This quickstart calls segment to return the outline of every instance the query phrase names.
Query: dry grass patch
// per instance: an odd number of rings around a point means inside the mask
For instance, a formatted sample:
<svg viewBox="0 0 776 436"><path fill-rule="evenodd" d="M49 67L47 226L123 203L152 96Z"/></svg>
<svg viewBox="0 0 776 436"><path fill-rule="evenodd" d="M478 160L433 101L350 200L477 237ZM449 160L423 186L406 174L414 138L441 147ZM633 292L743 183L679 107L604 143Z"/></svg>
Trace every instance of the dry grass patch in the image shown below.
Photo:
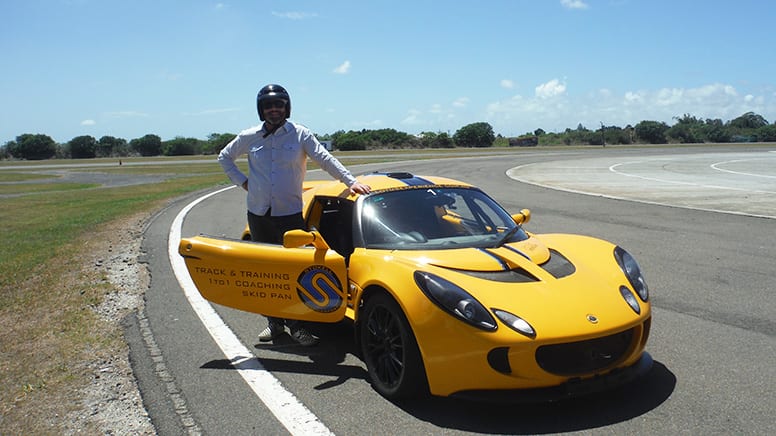
<svg viewBox="0 0 776 436"><path fill-rule="evenodd" d="M118 321L137 307L111 308L111 317L100 316L100 304L107 296L122 291L119 284L111 283L110 257L120 251L131 250L119 255L119 263L136 266L136 251L142 235L138 224L144 218L143 214L127 219L121 219L103 226L73 243L59 248L56 254L44 265L39 265L17 289L3 288L2 293L6 302L0 310L0 366L3 380L0 384L0 426L5 434L24 434L101 433L107 423L101 422L99 414L90 412L89 401L91 390L103 389L98 380L105 371L131 372L127 358L128 352ZM123 291L133 292L137 298L135 305L141 304L147 281L138 276L139 287Z"/></svg>

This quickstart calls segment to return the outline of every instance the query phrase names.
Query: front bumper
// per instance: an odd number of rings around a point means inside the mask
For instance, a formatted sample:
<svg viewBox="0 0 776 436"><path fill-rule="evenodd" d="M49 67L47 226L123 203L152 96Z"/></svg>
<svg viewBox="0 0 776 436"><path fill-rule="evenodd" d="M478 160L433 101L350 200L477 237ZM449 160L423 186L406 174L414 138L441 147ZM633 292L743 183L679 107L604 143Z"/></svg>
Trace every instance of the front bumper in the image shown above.
<svg viewBox="0 0 776 436"><path fill-rule="evenodd" d="M574 378L560 385L550 387L514 390L471 390L455 392L450 397L459 399L491 402L516 403L537 403L557 401L578 397L612 389L630 382L644 375L652 368L653 360L649 353L644 352L637 362L628 367L617 369L602 375L584 379Z"/></svg>

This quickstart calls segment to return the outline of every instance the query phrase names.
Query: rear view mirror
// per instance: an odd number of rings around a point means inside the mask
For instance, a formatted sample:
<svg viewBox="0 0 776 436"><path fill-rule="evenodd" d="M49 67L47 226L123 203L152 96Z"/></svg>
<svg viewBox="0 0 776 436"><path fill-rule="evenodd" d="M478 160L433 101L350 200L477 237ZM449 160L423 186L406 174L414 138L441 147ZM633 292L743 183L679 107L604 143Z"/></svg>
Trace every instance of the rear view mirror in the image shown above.
<svg viewBox="0 0 776 436"><path fill-rule="evenodd" d="M521 225L528 223L530 221L531 213L529 209L522 209L519 213L511 215L513 220L516 224Z"/></svg>

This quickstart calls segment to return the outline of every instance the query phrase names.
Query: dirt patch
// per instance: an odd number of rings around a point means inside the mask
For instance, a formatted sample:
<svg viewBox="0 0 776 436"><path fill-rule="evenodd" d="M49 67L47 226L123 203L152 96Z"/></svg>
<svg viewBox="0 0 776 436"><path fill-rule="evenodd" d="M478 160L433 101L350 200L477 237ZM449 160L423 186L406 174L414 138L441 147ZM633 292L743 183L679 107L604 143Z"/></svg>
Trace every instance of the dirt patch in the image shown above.
<svg viewBox="0 0 776 436"><path fill-rule="evenodd" d="M156 433L145 409L129 362L128 347L123 342L121 348L108 353L109 357L86 364L92 376L89 384L73 394L73 398L79 398L80 409L70 413L62 424L64 433L78 433L84 428L96 428L103 434L118 434L151 435ZM112 222L101 234L102 238L93 238L100 240L92 249L93 257L87 259L83 268L96 270L109 280L112 289L93 310L113 329L122 330L121 322L124 317L142 307L144 303L143 296L151 281L146 265L138 260L141 256L141 242L148 215L144 214Z"/></svg>

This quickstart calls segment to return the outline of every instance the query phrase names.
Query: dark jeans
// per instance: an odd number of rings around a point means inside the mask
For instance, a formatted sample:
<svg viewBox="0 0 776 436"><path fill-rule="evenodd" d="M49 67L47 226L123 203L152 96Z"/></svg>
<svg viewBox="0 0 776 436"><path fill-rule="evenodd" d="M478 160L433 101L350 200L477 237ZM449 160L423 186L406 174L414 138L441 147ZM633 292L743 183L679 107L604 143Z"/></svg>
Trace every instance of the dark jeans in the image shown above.
<svg viewBox="0 0 776 436"><path fill-rule="evenodd" d="M283 236L286 231L297 229L305 229L305 224L301 213L284 216L271 216L271 209L263 216L258 215L248 212L248 223L251 235L252 241L279 244L283 244Z"/></svg>
<svg viewBox="0 0 776 436"><path fill-rule="evenodd" d="M301 213L283 216L272 216L269 209L266 214L262 216L248 212L248 223L252 241L276 244L283 244L283 236L286 231L305 228L304 220ZM270 323L276 323L282 325L287 325L290 329L299 321L293 320L286 320L281 318L267 317Z"/></svg>

